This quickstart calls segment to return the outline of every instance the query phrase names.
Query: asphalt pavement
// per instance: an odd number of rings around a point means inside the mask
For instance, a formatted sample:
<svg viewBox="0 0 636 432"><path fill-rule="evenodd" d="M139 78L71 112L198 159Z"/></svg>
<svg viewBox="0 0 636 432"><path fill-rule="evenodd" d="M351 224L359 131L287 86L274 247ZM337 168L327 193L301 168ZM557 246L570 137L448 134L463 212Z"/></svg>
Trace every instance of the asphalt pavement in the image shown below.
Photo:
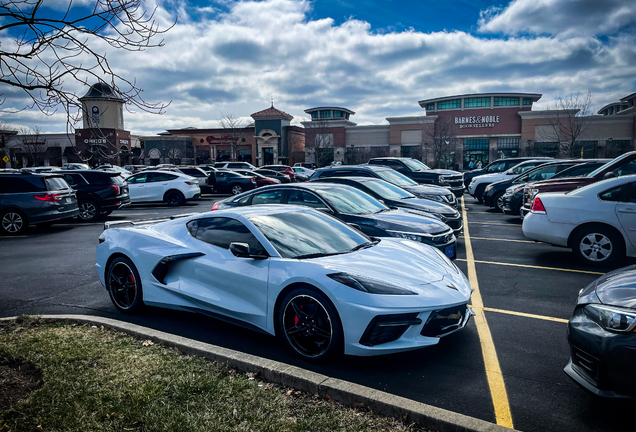
<svg viewBox="0 0 636 432"><path fill-rule="evenodd" d="M459 238L457 265L466 273L472 265L483 305L479 320L472 321L464 330L443 338L437 346L407 353L370 358L346 357L333 364L323 365L308 364L291 356L276 339L200 315L149 307L139 315L129 316L117 312L95 274L95 248L103 224L64 223L45 229L31 228L26 236L0 239L0 317L24 314L89 314L121 320L211 344L278 361L491 422L501 422L499 410L507 408L513 428L526 431L631 431L630 402L606 401L593 397L574 384L562 371L570 353L565 338L566 322L572 312L579 290L610 269L594 269L579 264L569 250L531 242L523 237L519 219L488 210L466 195L465 205L472 256L466 254L467 238ZM136 220L209 210L218 197L206 197L176 209L160 205L133 206L113 213L107 220ZM495 383L498 375L505 390L502 396ZM481 322L479 332L475 322Z"/></svg>

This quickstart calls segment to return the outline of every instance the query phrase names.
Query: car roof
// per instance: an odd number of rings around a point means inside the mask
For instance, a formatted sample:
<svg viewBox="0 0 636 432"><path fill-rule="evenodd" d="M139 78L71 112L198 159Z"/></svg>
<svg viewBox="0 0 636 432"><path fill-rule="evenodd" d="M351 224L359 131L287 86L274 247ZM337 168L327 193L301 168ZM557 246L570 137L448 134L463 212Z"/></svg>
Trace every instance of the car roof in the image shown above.
<svg viewBox="0 0 636 432"><path fill-rule="evenodd" d="M346 165L330 166L321 168L318 170L327 170L325 169L334 170L345 170L358 169L370 171L387 170L392 170L392 168L382 165L359 164L361 165Z"/></svg>
<svg viewBox="0 0 636 432"><path fill-rule="evenodd" d="M233 217L242 216L246 218L257 216L286 213L309 213L318 212L318 211L306 206L302 206L286 204L259 204L261 205L250 206L234 207L227 209L222 209L211 212L202 213L193 219L195 219L199 216L207 217L212 216L228 216ZM260 191L265 188L259 188Z"/></svg>

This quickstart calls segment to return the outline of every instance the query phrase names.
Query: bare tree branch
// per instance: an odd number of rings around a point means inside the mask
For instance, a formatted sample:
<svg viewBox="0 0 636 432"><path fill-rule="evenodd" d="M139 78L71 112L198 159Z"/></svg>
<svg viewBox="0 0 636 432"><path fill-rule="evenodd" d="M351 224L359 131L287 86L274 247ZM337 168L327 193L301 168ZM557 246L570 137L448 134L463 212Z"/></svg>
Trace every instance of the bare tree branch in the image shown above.
<svg viewBox="0 0 636 432"><path fill-rule="evenodd" d="M245 126L240 118L236 117L234 113L221 113L221 119L217 120L221 128L225 129L224 132L229 139L230 153L231 162L238 160L239 152L239 148L246 140L246 133L244 130Z"/></svg>
<svg viewBox="0 0 636 432"><path fill-rule="evenodd" d="M42 166L46 153L47 145L40 128L36 126L33 129L21 128L19 134L21 145L25 151L29 154L31 166Z"/></svg>
<svg viewBox="0 0 636 432"><path fill-rule="evenodd" d="M334 138L330 128L329 122L324 120L302 122L305 126L305 149L308 154L307 159L311 160L315 163L317 167L321 167L329 165L334 159Z"/></svg>
<svg viewBox="0 0 636 432"><path fill-rule="evenodd" d="M428 123L424 124L422 138L424 148L433 155L435 168L447 168L449 164L453 164L456 162L453 157L455 150L457 138L457 127L451 117L443 117L438 119L433 123Z"/></svg>

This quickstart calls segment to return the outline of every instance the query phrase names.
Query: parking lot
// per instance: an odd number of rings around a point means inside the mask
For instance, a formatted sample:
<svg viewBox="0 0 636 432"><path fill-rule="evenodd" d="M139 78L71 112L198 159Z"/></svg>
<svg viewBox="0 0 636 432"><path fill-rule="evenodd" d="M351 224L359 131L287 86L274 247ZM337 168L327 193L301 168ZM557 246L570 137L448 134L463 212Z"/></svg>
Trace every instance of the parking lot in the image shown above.
<svg viewBox="0 0 636 432"><path fill-rule="evenodd" d="M492 212L465 194L465 235L459 241L457 265L468 275L475 292L472 301L477 316L465 330L446 337L435 347L402 354L371 358L348 357L328 365L311 365L291 357L275 339L203 316L148 307L141 315L129 316L118 313L98 280L94 269L97 238L102 230L102 222L90 224L63 223L46 230L31 228L24 237L0 237L1 316L68 313L100 315L128 321L210 343L289 363L453 411L527 431L606 431L629 430L629 403L596 399L575 385L562 371L570 355L565 337L567 321L573 309L579 290L608 270L585 267L576 261L570 250L528 241L521 233L521 219ZM158 205L134 206L114 212L107 220L147 219L183 213L207 211L219 197L208 196L179 208Z"/></svg>

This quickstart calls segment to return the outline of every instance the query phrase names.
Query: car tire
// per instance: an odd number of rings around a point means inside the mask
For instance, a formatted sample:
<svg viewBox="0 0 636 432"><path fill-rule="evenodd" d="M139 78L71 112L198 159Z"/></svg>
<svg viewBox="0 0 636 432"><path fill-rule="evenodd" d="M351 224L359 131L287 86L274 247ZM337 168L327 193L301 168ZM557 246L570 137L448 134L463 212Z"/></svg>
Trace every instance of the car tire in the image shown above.
<svg viewBox="0 0 636 432"><path fill-rule="evenodd" d="M99 205L95 201L91 200L85 200L78 203L79 211L78 217L79 217L81 221L86 222L91 222L97 219L101 215Z"/></svg>
<svg viewBox="0 0 636 432"><path fill-rule="evenodd" d="M479 204L483 204L483 195L486 185L478 185L475 191L475 197L478 201Z"/></svg>
<svg viewBox="0 0 636 432"><path fill-rule="evenodd" d="M111 262L106 272L105 277L106 288L115 307L121 312L129 314L139 311L143 306L143 292L141 283L141 279L137 270L131 260L125 257L118 257Z"/></svg>
<svg viewBox="0 0 636 432"><path fill-rule="evenodd" d="M277 333L285 344L296 356L311 362L323 362L339 356L343 351L343 332L338 313L328 298L323 294L316 290L308 288L299 288L288 293L282 300L277 319Z"/></svg>
<svg viewBox="0 0 636 432"><path fill-rule="evenodd" d="M231 191L232 195L237 195L243 192L244 191L243 187L239 184L234 184L233 186L232 184Z"/></svg>
<svg viewBox="0 0 636 432"><path fill-rule="evenodd" d="M25 214L18 210L8 209L0 212L0 233L4 235L19 235L24 233L27 231L29 224L28 220Z"/></svg>
<svg viewBox="0 0 636 432"><path fill-rule="evenodd" d="M608 228L601 226L589 226L578 231L573 237L571 246L574 253L580 260L588 265L595 266L609 266L617 262L624 254L624 247L622 239L615 232Z"/></svg>
<svg viewBox="0 0 636 432"><path fill-rule="evenodd" d="M164 198L164 200L168 206L181 206L181 205L185 204L185 198L181 192L174 190L167 192Z"/></svg>
<svg viewBox="0 0 636 432"><path fill-rule="evenodd" d="M503 208L504 204L503 200L504 192L500 192L493 197L493 204L496 211L504 213L503 212Z"/></svg>

